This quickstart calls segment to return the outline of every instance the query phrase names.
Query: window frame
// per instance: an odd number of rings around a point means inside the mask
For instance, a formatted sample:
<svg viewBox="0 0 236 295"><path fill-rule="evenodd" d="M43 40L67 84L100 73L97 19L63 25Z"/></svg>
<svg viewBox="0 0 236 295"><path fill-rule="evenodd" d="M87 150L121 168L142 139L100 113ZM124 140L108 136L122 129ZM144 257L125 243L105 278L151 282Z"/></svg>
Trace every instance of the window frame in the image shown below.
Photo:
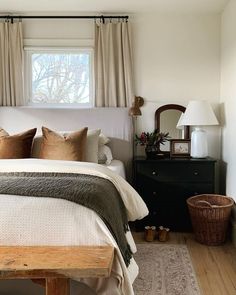
<svg viewBox="0 0 236 295"><path fill-rule="evenodd" d="M24 85L24 90L26 101L26 105L24 106L39 108L46 108L44 107L53 108L90 108L94 107L94 49L91 47L60 47L62 46L54 47L42 47L24 46L25 67L24 76L25 80ZM43 53L49 53L47 54L54 53L82 53L84 52L89 54L89 62L90 60L89 69L89 103L49 103L51 102L45 103L36 103L32 101L32 54Z"/></svg>

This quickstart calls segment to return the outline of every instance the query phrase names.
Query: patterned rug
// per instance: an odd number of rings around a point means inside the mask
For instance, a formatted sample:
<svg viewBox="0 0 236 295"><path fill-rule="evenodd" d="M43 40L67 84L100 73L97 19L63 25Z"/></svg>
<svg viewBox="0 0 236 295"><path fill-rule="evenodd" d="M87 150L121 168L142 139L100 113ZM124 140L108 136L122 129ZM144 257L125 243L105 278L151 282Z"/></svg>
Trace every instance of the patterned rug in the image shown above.
<svg viewBox="0 0 236 295"><path fill-rule="evenodd" d="M137 244L138 251L135 255L135 259L140 269L139 277L134 281L134 287L135 295L201 295L195 274L191 261L187 246L183 245L171 245L149 244Z"/></svg>

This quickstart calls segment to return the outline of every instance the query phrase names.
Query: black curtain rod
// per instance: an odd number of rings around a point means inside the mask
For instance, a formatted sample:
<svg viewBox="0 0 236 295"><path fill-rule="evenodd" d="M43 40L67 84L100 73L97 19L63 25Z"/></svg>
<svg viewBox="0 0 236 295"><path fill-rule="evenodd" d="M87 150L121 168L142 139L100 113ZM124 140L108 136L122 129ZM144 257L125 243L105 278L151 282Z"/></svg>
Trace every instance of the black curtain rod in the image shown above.
<svg viewBox="0 0 236 295"><path fill-rule="evenodd" d="M11 19L104 19L123 19L128 20L129 16L125 15L126 16L113 16L115 15L110 16L106 15L94 16L89 16L83 15L85 16L35 16L17 15L0 15L0 18Z"/></svg>

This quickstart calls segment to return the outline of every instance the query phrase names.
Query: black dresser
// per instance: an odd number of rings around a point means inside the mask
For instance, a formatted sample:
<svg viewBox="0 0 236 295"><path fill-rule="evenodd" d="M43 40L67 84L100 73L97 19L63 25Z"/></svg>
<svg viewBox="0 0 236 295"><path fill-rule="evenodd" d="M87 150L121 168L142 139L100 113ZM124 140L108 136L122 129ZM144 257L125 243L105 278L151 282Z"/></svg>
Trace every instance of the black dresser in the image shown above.
<svg viewBox="0 0 236 295"><path fill-rule="evenodd" d="M191 231L191 223L186 202L187 198L194 195L206 193L215 193L215 166L216 160L211 158L201 159L178 158L172 159L164 159L150 160L143 157L136 157L134 160L134 186L141 196L147 205L149 210L149 215L145 218L135 223L136 230L143 230L145 225L152 225L168 227L173 231Z"/></svg>

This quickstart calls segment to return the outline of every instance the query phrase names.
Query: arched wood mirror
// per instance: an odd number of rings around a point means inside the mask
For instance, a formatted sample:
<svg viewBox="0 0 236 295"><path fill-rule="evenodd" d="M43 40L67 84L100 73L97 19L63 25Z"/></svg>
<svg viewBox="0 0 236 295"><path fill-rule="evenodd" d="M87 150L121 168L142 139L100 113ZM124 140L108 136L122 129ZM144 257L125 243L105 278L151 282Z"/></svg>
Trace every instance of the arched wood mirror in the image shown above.
<svg viewBox="0 0 236 295"><path fill-rule="evenodd" d="M179 127L177 128L176 126L182 114L183 113L184 113L186 108L183 106L175 104L168 104L160 107L156 110L155 115L155 127L157 130L157 132L165 132L163 133L169 132L169 136L173 139L189 139L189 126ZM160 145L160 150L164 152L169 153L170 149L170 144L171 143L167 142L164 145Z"/></svg>

